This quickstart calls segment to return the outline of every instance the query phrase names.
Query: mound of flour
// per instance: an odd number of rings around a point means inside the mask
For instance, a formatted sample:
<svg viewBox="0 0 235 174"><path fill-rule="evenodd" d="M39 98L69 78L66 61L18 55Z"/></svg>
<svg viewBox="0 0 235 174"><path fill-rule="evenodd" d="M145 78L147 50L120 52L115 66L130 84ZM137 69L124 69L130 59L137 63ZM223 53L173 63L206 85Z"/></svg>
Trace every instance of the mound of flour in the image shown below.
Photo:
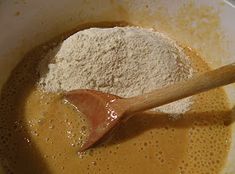
<svg viewBox="0 0 235 174"><path fill-rule="evenodd" d="M38 69L40 76L40 80L38 84L45 92L56 92L67 91L75 89L94 89L109 93L115 94L124 97L128 97L137 95L148 92L154 89L160 88L176 82L184 80L192 76L193 70L190 64L190 60L184 53L182 48L178 46L176 42L172 40L163 34L149 29L145 29L134 27L116 27L103 29L99 28L92 28L78 32L68 38L55 48L49 51L45 57L41 62ZM188 98L157 108L162 112L179 114L188 111L192 103L192 98Z"/></svg>

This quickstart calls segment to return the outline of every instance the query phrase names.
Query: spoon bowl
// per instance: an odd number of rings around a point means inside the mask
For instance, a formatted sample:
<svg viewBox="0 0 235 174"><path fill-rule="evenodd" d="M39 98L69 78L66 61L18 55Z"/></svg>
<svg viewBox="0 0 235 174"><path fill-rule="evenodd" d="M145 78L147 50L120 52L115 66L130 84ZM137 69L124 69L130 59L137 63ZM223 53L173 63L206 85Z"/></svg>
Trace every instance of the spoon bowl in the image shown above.
<svg viewBox="0 0 235 174"><path fill-rule="evenodd" d="M89 131L89 135L87 141L84 143L79 151L83 151L85 150L94 144L102 137L107 133L116 125L119 123L119 120L124 113L124 110L118 108L117 105L113 104L117 99L122 99L118 96L109 94L98 91L85 89L80 89L78 90L74 90L69 92L65 94L65 98L68 102L73 104L78 110L84 114L85 114L87 120L88 120L90 128Z"/></svg>

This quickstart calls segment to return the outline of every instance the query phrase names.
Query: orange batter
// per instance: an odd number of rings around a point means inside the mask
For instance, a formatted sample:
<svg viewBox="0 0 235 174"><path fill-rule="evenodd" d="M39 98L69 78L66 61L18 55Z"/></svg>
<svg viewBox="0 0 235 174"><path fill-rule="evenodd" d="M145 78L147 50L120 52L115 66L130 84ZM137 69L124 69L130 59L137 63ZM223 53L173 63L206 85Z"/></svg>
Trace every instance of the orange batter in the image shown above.
<svg viewBox="0 0 235 174"><path fill-rule="evenodd" d="M140 114L132 118L124 124L115 132L111 138L106 140L100 145L83 153L78 153L79 148L86 137L87 125L82 115L72 106L64 102L60 94L48 94L37 89L36 84L38 77L36 70L37 64L46 51L44 46L39 48L27 54L21 63L16 67L8 81L3 88L0 103L0 162L8 173L67 173L71 174L76 173L129 174L156 173L161 174L188 173L219 173L224 164L230 144L231 131L230 126L231 118L226 95L223 89L216 89L196 96L191 111L186 113L176 120L171 119L168 115L160 113L149 115ZM196 54L185 48L186 53L192 58L193 66L197 71L202 72L209 70L207 64L200 59Z"/></svg>

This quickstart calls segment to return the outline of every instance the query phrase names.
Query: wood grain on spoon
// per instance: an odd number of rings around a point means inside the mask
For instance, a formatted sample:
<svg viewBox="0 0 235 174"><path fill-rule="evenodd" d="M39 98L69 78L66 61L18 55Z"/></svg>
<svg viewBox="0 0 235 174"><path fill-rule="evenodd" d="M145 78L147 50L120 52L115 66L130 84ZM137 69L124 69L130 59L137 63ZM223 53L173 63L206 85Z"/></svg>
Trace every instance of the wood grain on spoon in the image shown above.
<svg viewBox="0 0 235 174"><path fill-rule="evenodd" d="M128 98L123 98L114 95L92 90L83 89L75 90L65 93L65 99L72 104L81 112L86 116L88 121L90 124L90 132L88 137L86 141L81 148L80 151L84 151L93 145L118 124L119 124L121 119L125 118L128 116L132 116L134 113L143 111L169 103L186 97L218 87L226 85L235 82L235 63L234 63L212 71L194 77L186 81L177 83L173 85L144 94L139 96Z"/></svg>

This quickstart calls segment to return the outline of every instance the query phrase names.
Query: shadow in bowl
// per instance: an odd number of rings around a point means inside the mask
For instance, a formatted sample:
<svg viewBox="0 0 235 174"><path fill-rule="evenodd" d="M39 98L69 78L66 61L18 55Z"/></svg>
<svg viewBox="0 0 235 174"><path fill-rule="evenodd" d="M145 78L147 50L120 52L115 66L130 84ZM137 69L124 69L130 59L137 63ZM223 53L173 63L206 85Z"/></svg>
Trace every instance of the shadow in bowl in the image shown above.
<svg viewBox="0 0 235 174"><path fill-rule="evenodd" d="M152 112L146 113L141 113L134 116L125 122L121 124L112 132L104 138L102 143L97 146L110 146L124 142L139 136L145 132L150 130L157 129L172 129L170 128L178 129L182 129L191 128L194 126L203 126L222 125L229 126L233 121L231 115L232 110L227 111L207 112L192 113L188 112L177 119L172 119L172 116L169 116L168 114Z"/></svg>
<svg viewBox="0 0 235 174"><path fill-rule="evenodd" d="M46 50L43 50L39 47L26 54L22 60L12 72L8 80L3 87L0 100L0 142L0 162L4 170L8 173L43 173L50 173L49 167L47 165L44 158L41 154L39 150L36 145L31 138L27 125L28 125L27 121L25 117L25 105L27 101L28 96L34 89L39 77L36 71L38 64L41 59L41 57L45 55ZM30 165L26 167L24 166L30 164Z"/></svg>

